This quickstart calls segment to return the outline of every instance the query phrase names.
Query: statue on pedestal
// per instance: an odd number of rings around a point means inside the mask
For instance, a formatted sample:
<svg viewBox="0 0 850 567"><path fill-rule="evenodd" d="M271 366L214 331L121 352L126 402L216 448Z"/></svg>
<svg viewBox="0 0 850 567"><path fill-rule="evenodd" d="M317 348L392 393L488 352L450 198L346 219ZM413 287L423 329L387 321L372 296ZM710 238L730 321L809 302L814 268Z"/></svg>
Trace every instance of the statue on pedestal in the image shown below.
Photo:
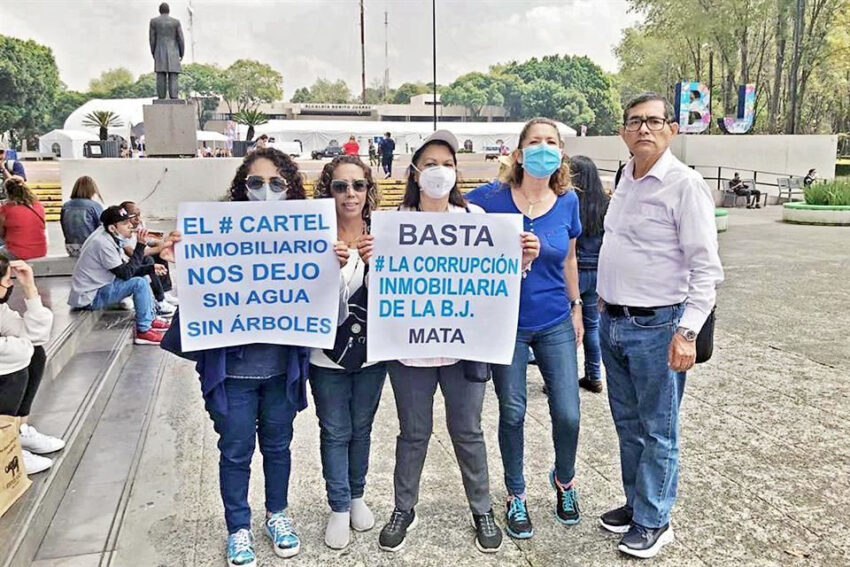
<svg viewBox="0 0 850 567"><path fill-rule="evenodd" d="M150 20L149 35L151 52L155 62L157 95L159 99L178 99L178 76L182 69L181 63L184 53L184 40L180 22L169 15L170 9L167 3L163 2L159 7L159 16Z"/></svg>

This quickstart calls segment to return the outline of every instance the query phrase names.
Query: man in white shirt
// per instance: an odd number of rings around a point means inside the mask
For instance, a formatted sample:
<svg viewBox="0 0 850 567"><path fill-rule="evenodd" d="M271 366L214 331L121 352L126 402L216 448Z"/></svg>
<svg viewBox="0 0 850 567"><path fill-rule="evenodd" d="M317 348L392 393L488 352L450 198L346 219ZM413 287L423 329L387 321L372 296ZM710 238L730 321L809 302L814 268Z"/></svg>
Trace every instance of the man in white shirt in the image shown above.
<svg viewBox="0 0 850 567"><path fill-rule="evenodd" d="M612 197L604 223L605 234L599 257L597 290L600 298L600 343L607 376L609 402L619 438L621 466L626 505L601 515L600 524L610 531L624 534L617 549L630 555L646 558L656 555L663 545L673 541L673 531L669 524L670 511L675 501L679 466L678 413L684 389L686 373L696 361L695 339L715 304L715 287L724 279L717 246L713 197L703 178L672 155L668 147L680 128L673 121L673 109L663 96L648 92L627 104L620 135L633 154Z"/></svg>

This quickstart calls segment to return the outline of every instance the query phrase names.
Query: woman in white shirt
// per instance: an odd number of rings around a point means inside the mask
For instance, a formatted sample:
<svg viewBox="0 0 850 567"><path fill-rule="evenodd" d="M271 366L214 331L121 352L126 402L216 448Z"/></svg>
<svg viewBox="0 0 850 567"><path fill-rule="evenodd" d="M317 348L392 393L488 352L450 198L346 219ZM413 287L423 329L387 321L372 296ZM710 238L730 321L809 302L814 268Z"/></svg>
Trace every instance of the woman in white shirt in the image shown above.
<svg viewBox="0 0 850 567"><path fill-rule="evenodd" d="M21 260L11 261L0 253L0 414L21 418L20 434L24 467L29 475L51 468L52 460L39 455L54 452L64 448L64 441L41 433L27 423L30 410L44 371L46 355L43 345L48 341L53 320L53 313L42 305L35 282L31 267ZM24 295L26 308L23 316L9 307L7 303L12 294L13 287L12 278L13 273Z"/></svg>
<svg viewBox="0 0 850 567"><path fill-rule="evenodd" d="M497 552L501 545L502 533L494 520L490 496L486 448L480 422L486 383L466 379L462 361L450 358L389 361L388 369L397 407L400 429L397 439L394 477L395 509L379 536L379 546L387 552L402 549L408 532L419 522L414 508L418 500L419 485L433 425L433 397L439 384L445 401L447 428L454 447L476 532L476 547L484 553ZM468 204L458 188L456 172L458 141L449 131L440 130L431 135L413 155L404 198L400 210L455 213L484 212L478 206ZM372 255L372 236L361 239L360 254L367 262Z"/></svg>
<svg viewBox="0 0 850 567"><path fill-rule="evenodd" d="M384 362L372 363L359 360L353 362L347 358L355 350L365 354L365 334L365 301L354 309L361 320L347 326L342 323L350 316L348 302L366 296L356 293L365 285L366 267L356 248L358 241L369 232L369 218L379 199L377 185L372 178L371 169L356 156L343 154L324 166L315 190L315 198L333 198L336 206L338 240L348 252L348 262L341 268L340 285L340 324L337 341L342 341L341 349L313 349L311 354L310 381L320 427L320 449L323 473L331 512L325 531L325 544L334 549L344 549L350 542L349 526L357 531L369 530L375 525L374 515L363 500L369 459L371 430L386 376L386 366Z"/></svg>

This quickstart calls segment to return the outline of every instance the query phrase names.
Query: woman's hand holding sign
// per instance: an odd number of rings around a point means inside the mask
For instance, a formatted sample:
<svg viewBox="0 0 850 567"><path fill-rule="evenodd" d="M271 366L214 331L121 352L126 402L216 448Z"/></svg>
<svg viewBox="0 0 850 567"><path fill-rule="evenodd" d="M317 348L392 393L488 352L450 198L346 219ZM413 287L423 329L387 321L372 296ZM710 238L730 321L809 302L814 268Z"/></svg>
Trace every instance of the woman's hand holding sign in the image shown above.
<svg viewBox="0 0 850 567"><path fill-rule="evenodd" d="M522 254L522 267L523 271L527 270L530 266L531 262L539 256L540 250L540 242L538 238L534 233L528 232L521 232Z"/></svg>
<svg viewBox="0 0 850 567"><path fill-rule="evenodd" d="M357 245L358 252L364 263L368 264L373 253L374 237L369 233L358 238Z"/></svg>
<svg viewBox="0 0 850 567"><path fill-rule="evenodd" d="M349 249L345 242L341 241L336 241L334 244L334 250L340 263L340 267L344 267L347 263L349 259L350 255Z"/></svg>

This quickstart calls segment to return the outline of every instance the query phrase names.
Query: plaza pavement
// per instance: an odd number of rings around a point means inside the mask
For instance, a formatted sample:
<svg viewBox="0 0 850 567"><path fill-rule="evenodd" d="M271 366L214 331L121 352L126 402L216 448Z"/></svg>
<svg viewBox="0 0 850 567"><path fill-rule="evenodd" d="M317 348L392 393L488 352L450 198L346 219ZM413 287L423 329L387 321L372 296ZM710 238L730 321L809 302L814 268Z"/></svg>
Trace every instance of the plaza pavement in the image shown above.
<svg viewBox="0 0 850 567"><path fill-rule="evenodd" d="M673 522L677 540L651 563L655 565L850 565L850 380L846 368L850 358L850 253L850 229L782 225L779 206L762 210L731 210L729 231L719 236L726 280L719 292L715 357L689 374L682 411L682 469ZM397 421L388 380L375 424L366 498L377 515L378 525L370 532L353 534L349 549L333 552L322 543L327 507L319 459L318 429L313 404L296 418L289 509L302 542L302 554L288 561L275 557L262 533L263 481L259 451L254 462L250 495L260 565L367 566L635 565L616 551L617 538L598 529L597 514L622 503L616 437L605 396L581 392L582 414L576 478L584 517L579 525L567 529L553 519L554 496L546 478L553 459L550 421L538 371L531 366L525 440L528 497L536 531L534 539L520 542L506 538L501 552L486 556L475 550L470 519L445 422L440 394L435 401L435 429L422 479L419 524L400 553L388 554L377 549L378 532L392 509L392 474ZM168 357L127 506L112 527L117 536L108 564L122 567L223 565L224 522L218 487L216 436L202 406L198 384L190 363ZM482 417L489 454L492 498L501 526L505 494L497 440L498 407L490 384ZM37 562L38 567L105 565L100 555Z"/></svg>

